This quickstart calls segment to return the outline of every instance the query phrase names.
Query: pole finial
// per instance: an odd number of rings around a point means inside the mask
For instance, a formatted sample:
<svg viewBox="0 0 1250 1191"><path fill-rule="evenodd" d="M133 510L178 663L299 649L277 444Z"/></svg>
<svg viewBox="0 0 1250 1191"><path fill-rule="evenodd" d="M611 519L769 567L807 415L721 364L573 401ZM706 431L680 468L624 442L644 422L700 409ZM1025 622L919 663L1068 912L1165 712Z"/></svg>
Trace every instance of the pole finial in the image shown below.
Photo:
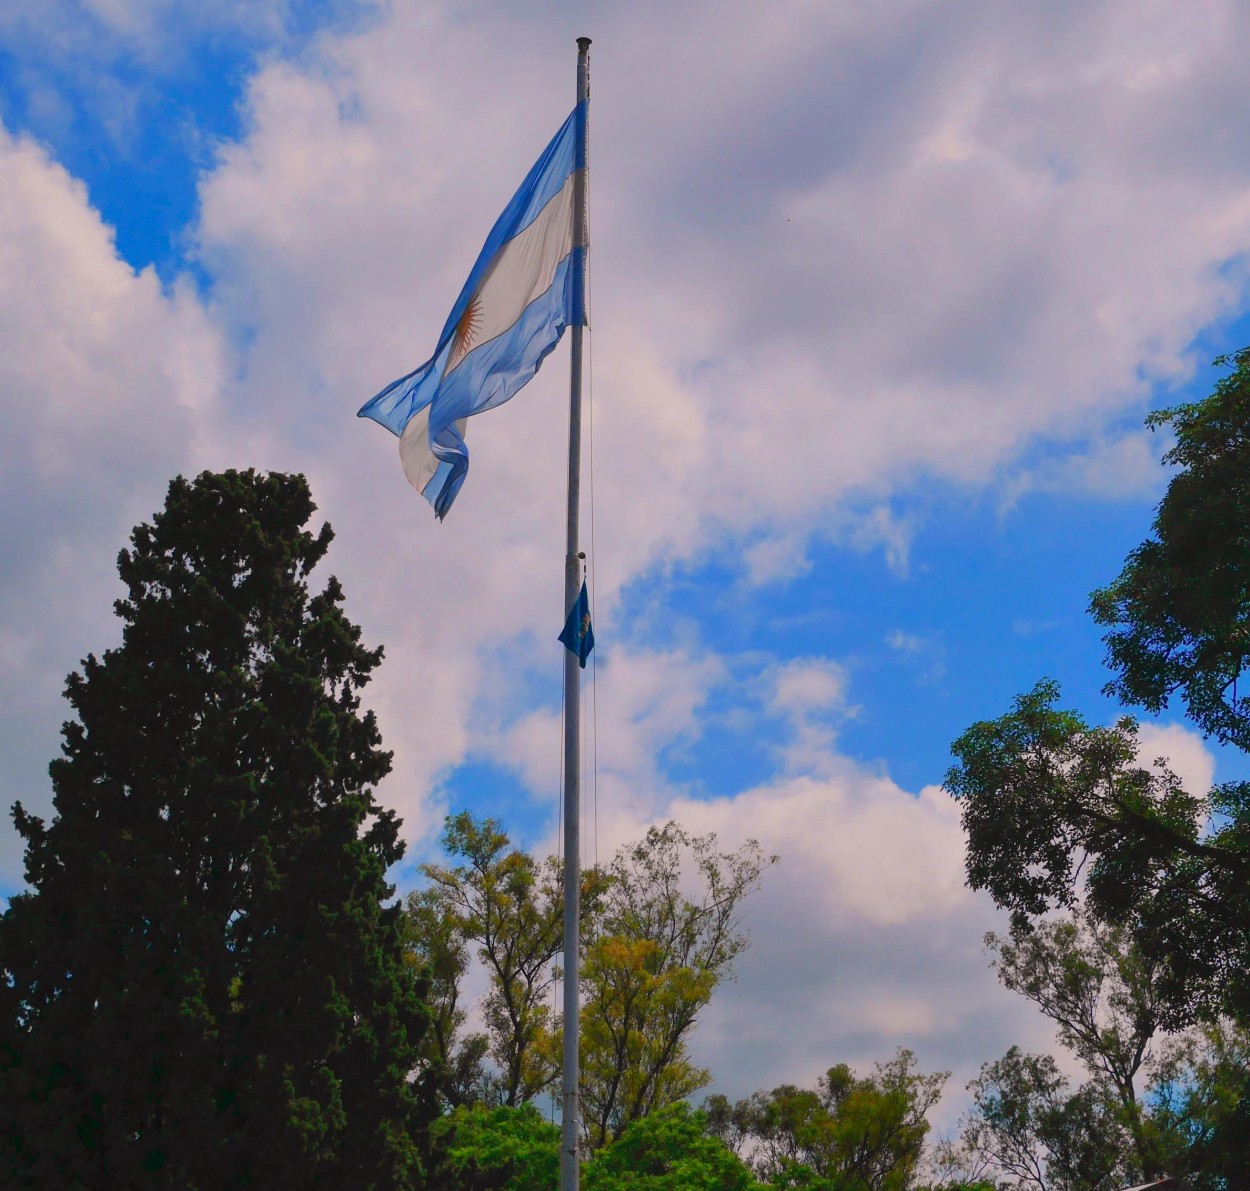
<svg viewBox="0 0 1250 1191"><path fill-rule="evenodd" d="M588 37L577 37L577 43L579 51L585 52L592 43L592 39Z"/></svg>

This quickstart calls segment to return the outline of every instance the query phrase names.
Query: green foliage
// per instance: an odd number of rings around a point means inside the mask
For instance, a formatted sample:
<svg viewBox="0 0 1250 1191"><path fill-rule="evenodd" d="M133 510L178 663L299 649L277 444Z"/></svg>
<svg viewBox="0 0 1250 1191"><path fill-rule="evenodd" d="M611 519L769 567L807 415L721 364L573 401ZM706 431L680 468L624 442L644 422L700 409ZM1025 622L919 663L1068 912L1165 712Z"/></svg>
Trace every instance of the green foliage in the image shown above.
<svg viewBox="0 0 1250 1191"><path fill-rule="evenodd" d="M1172 1174L1186 1177L1195 1191L1225 1191L1250 1186L1250 1032L1230 1022L1216 1022L1171 1041L1157 1067L1147 1098L1150 1114L1148 1121L1165 1168Z"/></svg>
<svg viewBox="0 0 1250 1191"><path fill-rule="evenodd" d="M461 987L469 960L467 943L452 914L447 913L444 899L437 886L410 893L406 899L404 919L409 956L427 980L427 997L432 1019L425 1046L425 1057L446 1104L453 1108L463 1105L493 1103L497 1095L497 1082L483 1065L491 1042L485 1034L475 1033L464 1036L460 1032L467 1015L460 1003Z"/></svg>
<svg viewBox="0 0 1250 1191"><path fill-rule="evenodd" d="M544 1119L531 1104L515 1108L459 1107L435 1125L435 1138L445 1155L440 1187L445 1191L530 1191L557 1187L559 1180L560 1154L560 1128Z"/></svg>
<svg viewBox="0 0 1250 1191"><path fill-rule="evenodd" d="M999 905L1012 911L1018 928L1055 906L1074 906L1081 878L1087 905L1098 918L1130 927L1137 947L1159 967L1154 976L1160 1021L1169 1028L1181 1028L1201 1015L1250 1013L1250 902L1249 801L1243 808L1237 788L1220 787L1204 798L1187 793L1166 766L1144 767L1137 763L1137 724L1126 717L1110 728L1090 727L1076 712L1056 710L1058 687L1043 681L1000 719L976 723L951 746L958 763L947 773L946 786L962 804L968 883L989 891Z"/></svg>
<svg viewBox="0 0 1250 1191"><path fill-rule="evenodd" d="M1005 716L973 725L952 747L958 761L946 785L963 803L969 885L989 892L1022 923L1054 906L1073 906L1079 877L1087 881L1088 905L1104 921L1130 925L1141 952L1157 963L1162 1022L1171 1029L1224 1014L1250 1021L1250 825L1250 783L1234 782L1206 792L1185 792L1172 774L1137 764L1137 725L1127 717L1111 728L1092 728L1075 712L1057 710L1058 686L1047 680L1019 699ZM1250 647L1250 348L1215 362L1231 367L1206 400L1153 414L1147 424L1170 429L1176 438L1164 461L1177 469L1158 508L1151 537L1131 552L1118 579L1092 596L1091 615L1104 628L1112 679L1106 689L1122 701L1158 714L1177 696L1203 733L1250 751L1250 692L1242 696L1239 681Z"/></svg>
<svg viewBox="0 0 1250 1191"><path fill-rule="evenodd" d="M1250 782L1227 783L1206 792L1184 790L1164 762L1140 765L1138 724L1126 717L1111 727L1091 727L1077 712L1058 709L1059 685L1044 680L997 719L976 723L955 742L947 786L962 803L968 883L1013 913L1011 940L992 939L1004 983L1034 1000L1059 1026L1061 1036L1094 1077L1072 1096L1050 1060L1011 1051L972 1085L976 1101L964 1135L969 1147L1025 1186L1091 1188L1123 1175L1113 1161L1151 1173L1185 1174L1201 1191L1227 1191L1250 1184L1250 1060L1243 1034L1250 1013ZM1250 348L1215 362L1231 368L1207 399L1151 415L1148 424L1176 435L1163 460L1175 469L1147 540L1131 552L1117 580L1092 595L1091 614L1103 628L1112 678L1105 692L1156 715L1178 698L1203 734L1250 752L1250 695L1239 683L1250 649ZM1055 907L1073 909L1084 903L1090 921L1060 924L1037 921ZM1173 1032L1152 1066L1148 1048L1156 1030Z"/></svg>
<svg viewBox="0 0 1250 1191"><path fill-rule="evenodd" d="M1156 513L1152 537L1131 552L1118 579L1092 596L1091 610L1097 623L1107 627L1108 662L1115 676L1106 689L1124 702L1158 713L1179 693L1189 715L1204 733L1250 751L1250 691L1241 696L1238 681L1250 652L1250 348L1214 362L1232 368L1207 399L1152 414L1147 424L1171 429L1176 439L1163 461L1178 468Z"/></svg>
<svg viewBox="0 0 1250 1191"><path fill-rule="evenodd" d="M443 839L444 849L449 856L464 861L456 866L422 865L422 872L431 882L430 905L462 938L476 943L492 981L484 1006L491 1056L499 1068L498 1096L503 1105L514 1106L533 1098L547 1088L558 1075L558 1056L551 1021L552 960L562 947L562 900L558 870L551 864L540 866L527 853L510 848L508 838L495 820L476 821L469 812L447 818Z"/></svg>
<svg viewBox="0 0 1250 1191"><path fill-rule="evenodd" d="M989 934L985 943L994 954L1000 980L1008 988L1029 998L1057 1025L1059 1040L1081 1061L1098 1085L1114 1096L1120 1120L1132 1142L1133 1174L1151 1180L1166 1170L1152 1132L1144 1122L1137 1082L1160 1024L1155 966L1132 942L1124 928L1100 924L1080 911L1070 919L1040 921L1026 929L1017 925L1008 939Z"/></svg>
<svg viewBox="0 0 1250 1191"><path fill-rule="evenodd" d="M1130 925L1142 953L1161 965L1158 977L1164 1023L1171 1029L1224 1014L1250 1021L1250 822L1250 783L1232 782L1209 791L1184 792L1174 775L1137 764L1137 725L1127 717L1111 728L1092 728L1074 712L1057 710L1058 686L1047 680L1019 699L1008 715L974 725L952 746L958 761L946 782L963 804L969 884L986 889L1021 922L1056 905L1072 906L1079 876L1086 878L1089 906L1103 920ZM1158 714L1177 696L1203 733L1250 751L1250 692L1242 696L1239 681L1250 650L1250 348L1215 362L1231 367L1207 399L1151 415L1148 425L1169 428L1176 438L1164 461L1177 469L1157 510L1152 535L1131 553L1116 581L1092 595L1091 615L1104 628L1112 680L1105 689L1123 702Z"/></svg>
<svg viewBox="0 0 1250 1191"><path fill-rule="evenodd" d="M994 1183L980 1180L974 1181L958 1180L917 1186L916 1191L999 1191Z"/></svg>
<svg viewBox="0 0 1250 1191"><path fill-rule="evenodd" d="M328 525L314 535L303 528L314 510L304 477L248 472L174 480L163 512L136 530L121 556L123 643L69 677L66 694L77 718L64 725L63 756L50 765L56 815L49 825L16 806L13 819L26 842L27 891L14 896L0 924L0 1160L4 1185L68 1188L413 1186L422 1179L423 1132L434 1108L427 1091L409 1081L428 1020L414 966L404 957L398 910L384 874L404 853L395 816L377 805L371 789L390 768L371 713L361 713L358 694L381 659L342 612L337 580L310 596L306 578L332 541Z"/></svg>
<svg viewBox="0 0 1250 1191"><path fill-rule="evenodd" d="M495 819L477 820L468 811L447 818L442 843L448 857L462 862L454 865L425 864L421 870L431 885L408 903L415 937L425 938L426 960L436 961L445 978L436 987L444 1007L442 1057L448 1069L459 1074L459 1090L453 1086L452 1099L495 1101L511 1107L532 1100L553 1084L560 1074L560 1037L552 1018L551 993L556 973L552 963L563 947L563 902L561 867L553 857L542 863L512 845ZM463 946L468 942L475 943L491 983L483 1006L488 1052L498 1072L492 1079L481 1066L484 1048L476 1038L459 1043L454 1035L462 1019L455 1007L464 965ZM597 908L600 877L594 869L583 874L582 920L588 921Z"/></svg>
<svg viewBox="0 0 1250 1191"><path fill-rule="evenodd" d="M584 1186L590 1191L767 1191L756 1183L749 1167L718 1139L708 1134L706 1116L683 1103L675 1103L630 1123L614 1143L597 1154L588 1167Z"/></svg>
<svg viewBox="0 0 1250 1191"><path fill-rule="evenodd" d="M733 961L749 943L742 925L742 902L776 858L765 856L755 841L748 841L736 852L718 852L715 834L694 838L672 821L616 855L608 872L598 936L588 944L581 974L583 1012L581 1041L583 1122L588 1141L595 1149L620 1136L630 1123L684 1099L709 1081L708 1072L691 1064L687 1047L689 1035L716 988L731 974ZM682 890L683 871L698 884L693 898Z"/></svg>
<svg viewBox="0 0 1250 1191"><path fill-rule="evenodd" d="M1092 1080L1074 1094L1069 1094L1068 1083L1051 1057L1026 1054L1013 1046L1003 1058L982 1068L980 1075L969 1086L974 1102L963 1124L963 1140L968 1151L1013 1180L1012 1186L1047 1191L1113 1191L1130 1183L1133 1172L1125 1166L1124 1156L1130 1147L1113 1094L1103 1081Z"/></svg>
<svg viewBox="0 0 1250 1191"><path fill-rule="evenodd" d="M757 1176L774 1186L819 1191L905 1191L913 1185L929 1128L927 1114L937 1102L948 1073L925 1075L915 1071L913 1053L902 1049L890 1062L878 1064L872 1076L858 1077L845 1063L830 1068L814 1090L785 1085L730 1105L724 1097L709 1098L708 1109L711 1130L735 1150L749 1148Z"/></svg>
<svg viewBox="0 0 1250 1191"><path fill-rule="evenodd" d="M583 1169L582 1185L589 1191L765 1191L756 1183L749 1168L720 1141L708 1133L706 1116L679 1102L631 1124L617 1141L597 1153ZM559 1183L560 1128L544 1119L532 1104L515 1108L459 1107L434 1125L435 1140L445 1155L439 1188L446 1191L546 1191Z"/></svg>
<svg viewBox="0 0 1250 1191"><path fill-rule="evenodd" d="M618 853L607 873L593 868L581 874L583 927L581 1049L584 1130L592 1149L618 1138L630 1122L682 1100L707 1082L708 1073L690 1063L686 1042L700 1014L748 941L741 924L743 898L758 884L763 868L774 862L751 840L736 852L718 853L715 835L692 837L672 822ZM541 863L513 846L496 820L477 820L468 812L447 818L442 844L453 864L424 864L428 886L409 897L407 908L412 956L430 971L435 1023L429 1054L443 1078L445 1097L452 1104L521 1104L535 1099L559 1078L562 1037L551 1006L556 959L564 944L561 869L555 857ZM458 1036L466 1014L458 1002L470 944L474 944L491 983L483 1006L487 1035ZM690 896L682 889L683 870L695 889Z"/></svg>
<svg viewBox="0 0 1250 1191"><path fill-rule="evenodd" d="M1071 918L1015 926L1009 938L986 936L1002 983L1032 1000L1057 1026L1060 1041L1081 1061L1092 1078L1074 1093L1050 1058L1011 1052L997 1063L987 1065L971 1086L974 1105L963 1121L962 1147L947 1146L940 1166L962 1172L993 1170L1037 1191L1096 1191L1170 1175L1184 1175L1198 1191L1228 1191L1245 1183L1250 1142L1250 1037L1234 1023L1220 1022L1159 1040L1155 968L1123 928L1102 924L1079 912Z"/></svg>

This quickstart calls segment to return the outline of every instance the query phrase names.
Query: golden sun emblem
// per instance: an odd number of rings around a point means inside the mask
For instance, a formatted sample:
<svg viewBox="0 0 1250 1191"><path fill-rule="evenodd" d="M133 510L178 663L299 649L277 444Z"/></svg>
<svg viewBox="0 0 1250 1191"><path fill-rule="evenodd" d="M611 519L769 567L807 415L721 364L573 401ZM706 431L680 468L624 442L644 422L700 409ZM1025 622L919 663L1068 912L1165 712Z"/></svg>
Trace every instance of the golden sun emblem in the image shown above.
<svg viewBox="0 0 1250 1191"><path fill-rule="evenodd" d="M481 322L480 295L475 295L468 304L457 322L453 335L452 350L448 365L448 370L455 367L468 353L472 347Z"/></svg>

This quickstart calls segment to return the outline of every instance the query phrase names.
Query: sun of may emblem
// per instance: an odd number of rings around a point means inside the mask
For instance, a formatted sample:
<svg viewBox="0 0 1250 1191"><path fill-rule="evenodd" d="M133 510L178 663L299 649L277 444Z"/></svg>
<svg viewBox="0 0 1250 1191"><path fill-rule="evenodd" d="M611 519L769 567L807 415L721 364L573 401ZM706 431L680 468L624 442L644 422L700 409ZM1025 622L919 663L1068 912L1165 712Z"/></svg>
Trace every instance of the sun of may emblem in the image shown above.
<svg viewBox="0 0 1250 1191"><path fill-rule="evenodd" d="M481 318L480 295L475 295L467 305L456 325L453 337L452 348L448 369L455 367L468 353L474 343L474 338L479 329Z"/></svg>

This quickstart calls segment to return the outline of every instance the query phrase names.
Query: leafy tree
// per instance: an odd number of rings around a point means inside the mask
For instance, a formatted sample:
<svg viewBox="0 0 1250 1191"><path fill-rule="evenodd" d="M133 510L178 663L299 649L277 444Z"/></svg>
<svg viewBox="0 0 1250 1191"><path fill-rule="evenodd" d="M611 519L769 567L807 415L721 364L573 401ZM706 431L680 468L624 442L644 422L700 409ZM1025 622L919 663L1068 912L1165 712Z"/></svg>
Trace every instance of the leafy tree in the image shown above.
<svg viewBox="0 0 1250 1191"><path fill-rule="evenodd" d="M974 1102L962 1125L965 1148L1011 1180L1008 1186L1046 1191L1113 1191L1127 1184L1131 1176L1122 1159L1129 1146L1114 1097L1104 1081L1092 1080L1074 1094L1068 1094L1068 1083L1051 1057L1026 1054L1013 1046L1003 1058L982 1068L980 1075L968 1085Z"/></svg>
<svg viewBox="0 0 1250 1191"><path fill-rule="evenodd" d="M1172 1174L1186 1177L1195 1191L1227 1191L1250 1186L1250 1032L1232 1023L1219 1021L1170 1041L1152 1079L1146 1099L1151 1113L1147 1121L1154 1132L1164 1167Z"/></svg>
<svg viewBox="0 0 1250 1191"><path fill-rule="evenodd" d="M685 1098L707 1083L710 1075L690 1062L687 1046L689 1036L716 988L731 975L733 962L749 943L742 925L742 902L776 858L765 856L756 841L748 841L736 852L718 852L716 835L692 836L672 821L661 828L652 827L643 840L618 852L608 871L598 936L589 943L582 972L581 1086L584 1130L593 1149L621 1136L630 1123ZM683 872L697 884L692 897L683 891Z"/></svg>
<svg viewBox="0 0 1250 1191"><path fill-rule="evenodd" d="M1241 1185L1250 1139L1243 1102L1250 1085L1250 1041L1242 1029L1226 1021L1166 1037L1158 1029L1156 969L1121 927L1105 925L1079 911L1073 918L1015 925L1009 937L986 936L1002 983L1032 1000L1057 1025L1060 1041L1080 1060L1092 1078L1073 1094L1051 1058L1011 1052L997 1063L987 1065L973 1085L974 1106L963 1122L963 1146L950 1146L939 1166L979 1176L991 1170L1014 1180L1014 1186L1081 1191L1182 1174L1203 1191L1221 1191Z"/></svg>
<svg viewBox="0 0 1250 1191"><path fill-rule="evenodd" d="M947 773L946 786L960 800L968 845L966 857L968 884L987 891L1023 925L1055 906L1074 907L1083 888L1085 903L1098 919L1130 926L1136 943L1155 964L1161 1022L1169 1028L1183 1028L1202 1014L1250 1012L1250 936L1243 927L1250 916L1250 785L1219 786L1203 798L1188 793L1162 762L1150 768L1138 764L1137 724L1127 717L1109 728L1091 727L1077 712L1057 710L1058 685L1044 680L1000 719L973 724L951 747L958 763Z"/></svg>
<svg viewBox="0 0 1250 1191"><path fill-rule="evenodd" d="M952 746L958 760L947 785L963 803L969 884L986 890L1021 920L1074 902L1079 880L1086 880L1089 908L1106 921L1129 924L1142 951L1158 962L1164 1023L1173 1029L1223 1014L1250 1021L1250 822L1250 782L1226 783L1206 793L1184 791L1173 774L1137 764L1137 725L1128 717L1109 728L1091 728L1076 712L1057 710L1058 686L1047 680L1019 699L1008 715L974 725ZM1153 414L1147 424L1172 430L1176 440L1163 459L1177 469L1157 510L1152 535L1130 554L1118 579L1092 596L1092 616L1104 628L1112 679L1105 690L1125 703L1158 714L1177 697L1202 732L1244 750L1250 749L1250 702L1240 692L1241 673L1250 649L1250 348L1216 361L1231 368L1207 399Z"/></svg>
<svg viewBox="0 0 1250 1191"><path fill-rule="evenodd" d="M446 1154L441 1186L444 1191L533 1191L539 1188L553 1188L558 1185L560 1166L560 1128L544 1119L531 1103L516 1107L460 1106L436 1123L435 1138Z"/></svg>
<svg viewBox="0 0 1250 1191"><path fill-rule="evenodd" d="M1179 693L1188 714L1204 733L1250 752L1250 691L1241 696L1238 681L1250 656L1250 352L1250 347L1214 362L1231 369L1207 399L1151 414L1147 425L1170 428L1176 439L1163 462L1178 468L1158 508L1151 537L1131 552L1118 579L1093 595L1091 611L1097 623L1107 627L1108 661L1115 675L1106 689L1127 705L1139 705L1155 715Z"/></svg>
<svg viewBox="0 0 1250 1191"><path fill-rule="evenodd" d="M711 1130L733 1149L750 1151L757 1176L778 1188L807 1188L811 1191L904 1191L914 1185L929 1128L927 1115L939 1098L948 1073L925 1075L915 1071L913 1053L902 1048L890 1062L878 1064L872 1076L858 1077L845 1063L830 1068L814 1090L785 1085L731 1104L722 1096L710 1097L707 1106Z"/></svg>
<svg viewBox="0 0 1250 1191"><path fill-rule="evenodd" d="M415 964L427 975L427 997L432 1019L426 1042L426 1055L435 1065L438 1087L449 1107L489 1103L495 1099L496 1082L484 1063L491 1040L483 1033L460 1034L468 1013L460 1004L462 984L469 961L468 947L437 886L409 893L404 907L409 952Z"/></svg>
<svg viewBox="0 0 1250 1191"><path fill-rule="evenodd" d="M583 1185L590 1191L764 1191L755 1181L749 1168L707 1131L706 1117L680 1102L633 1123L615 1143L598 1152L584 1168ZM531 1103L514 1108L459 1107L436 1124L434 1134L447 1155L442 1187L446 1191L529 1191L555 1187L559 1177L560 1128L543 1118Z"/></svg>
<svg viewBox="0 0 1250 1191"><path fill-rule="evenodd" d="M483 1008L492 1058L498 1069L495 1097L505 1106L514 1107L539 1095L559 1077L559 1043L552 1018L553 960L563 947L563 903L560 867L552 857L544 865L514 847L495 819L477 820L468 811L447 818L442 843L448 856L463 862L455 866L427 864L421 870L432 884L412 910L443 917L461 937L476 944L491 981ZM454 1014L447 1020L454 1032Z"/></svg>
<svg viewBox="0 0 1250 1191"><path fill-rule="evenodd" d="M587 1168L586 1191L768 1191L757 1184L749 1167L718 1139L708 1133L706 1115L692 1110L685 1102L675 1103L630 1123L615 1142L597 1154Z"/></svg>
<svg viewBox="0 0 1250 1191"><path fill-rule="evenodd" d="M122 643L69 677L65 693L77 718L64 725L63 756L50 765L56 815L48 824L16 805L14 820L26 844L26 891L14 896L0 923L0 1153L5 1185L60 1188L411 1187L422 1182L423 1135L434 1108L428 1088L410 1081L428 1019L384 872L404 853L397 818L377 805L371 789L390 769L372 713L361 713L358 694L381 659L344 614L337 580L310 596L307 576L329 547L332 531L304 529L315 508L303 476L230 472L172 481L164 510L135 531L118 564L128 594L115 605L124 627Z"/></svg>
<svg viewBox="0 0 1250 1191"><path fill-rule="evenodd" d="M917 1185L914 1191L1000 1191L1000 1187L996 1183L976 1177L969 1178L955 1177Z"/></svg>
<svg viewBox="0 0 1250 1191"><path fill-rule="evenodd" d="M752 841L733 853L718 853L715 836L692 837L673 822L617 854L609 872L591 868L583 872L582 1063L583 1124L594 1149L620 1136L627 1123L682 1099L707 1081L707 1073L690 1064L685 1044L698 1016L748 940L741 926L742 899L757 885L763 868L771 862ZM447 818L442 843L451 863L423 865L428 887L410 896L407 909L413 955L432 972L431 999L436 1012L431 1050L451 1104L500 1104L511 1107L533 1100L558 1079L561 1035L551 996L564 935L561 866L554 857L541 862L513 846L496 820L478 820L466 812ZM465 1017L459 995L472 943L490 981L483 1008L487 1035L459 1036ZM682 893L683 863L697 890L692 897Z"/></svg>
<svg viewBox="0 0 1250 1191"><path fill-rule="evenodd" d="M1069 919L1043 921L1026 928L1017 925L1008 938L988 934L986 944L994 954L1000 980L1008 988L1027 997L1058 1026L1059 1040L1079 1059L1099 1085L1112 1091L1121 1121L1131 1139L1135 1159L1133 1173L1151 1180L1165 1171L1140 1101L1142 1070L1159 1026L1155 967L1130 940L1124 928L1099 924L1080 911Z"/></svg>
<svg viewBox="0 0 1250 1191"><path fill-rule="evenodd" d="M1216 1020L1221 1012L1246 1013L1250 946L1244 924L1247 910L1245 786L1225 785L1200 798L1185 791L1162 759L1149 769L1138 762L1137 724L1126 717L1110 728L1092 728L1075 712L1057 710L1058 686L1044 681L999 720L975 724L952 747L959 762L948 775L948 788L963 800L969 882L1014 912L1010 939L990 938L1004 983L1034 1000L1060 1027L1060 1037L1082 1060L1094 1079L1072 1096L1047 1061L1013 1052L984 1071L964 1141L1029 1187L1112 1187L1116 1178L1186 1172L1198 1187L1238 1187L1250 1143L1250 1078L1234 1047L1215 1060L1194 1041L1210 1037L1211 1026L1169 1040L1166 1059L1151 1071L1148 1048L1157 1030L1180 1030L1195 1020ZM1072 908L1076 919L1058 923L1038 918L1055 904Z"/></svg>

